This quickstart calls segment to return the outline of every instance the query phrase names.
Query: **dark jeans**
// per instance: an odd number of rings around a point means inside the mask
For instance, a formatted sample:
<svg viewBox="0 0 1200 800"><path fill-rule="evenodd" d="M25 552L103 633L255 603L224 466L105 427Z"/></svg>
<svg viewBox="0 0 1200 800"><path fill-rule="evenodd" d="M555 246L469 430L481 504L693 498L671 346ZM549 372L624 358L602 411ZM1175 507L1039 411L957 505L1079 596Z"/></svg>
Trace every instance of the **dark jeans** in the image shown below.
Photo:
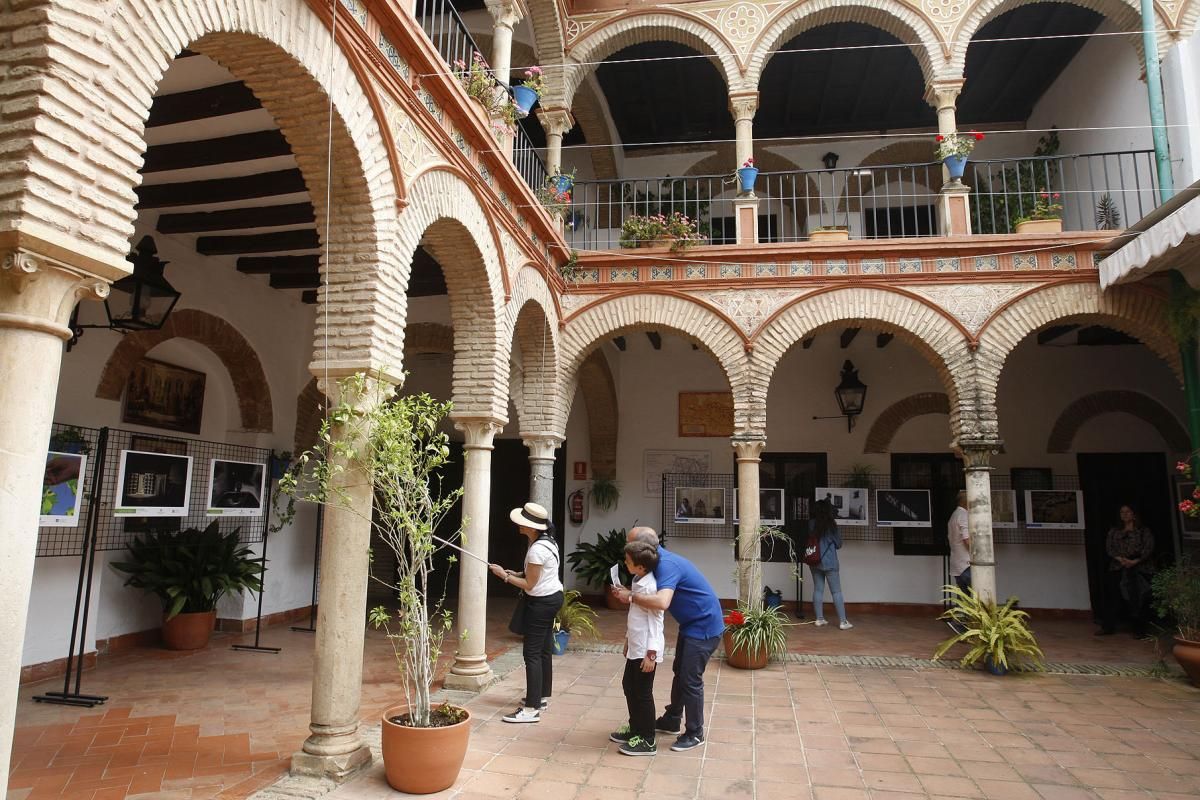
<svg viewBox="0 0 1200 800"><path fill-rule="evenodd" d="M542 597L527 596L523 649L526 677L526 690L525 707L540 708L541 699L552 695L553 674L552 665L553 621L563 601L563 591Z"/></svg>
<svg viewBox="0 0 1200 800"><path fill-rule="evenodd" d="M721 640L720 636L702 640L689 638L680 633L677 639L674 661L670 701L663 716L666 722L685 722L684 735L703 735L704 684L703 677L708 661Z"/></svg>
<svg viewBox="0 0 1200 800"><path fill-rule="evenodd" d="M964 592L971 588L971 568L968 566L961 574L952 578L956 586Z"/></svg>
<svg viewBox="0 0 1200 800"><path fill-rule="evenodd" d="M1115 631L1120 617L1124 614L1130 618L1132 632L1139 635L1146 633L1149 620L1149 603L1148 578L1138 574L1133 570L1120 569L1105 572L1104 585L1104 606L1101 627L1106 631ZM1124 580L1131 597L1126 597L1121 586Z"/></svg>
<svg viewBox="0 0 1200 800"><path fill-rule="evenodd" d="M627 659L622 684L627 703L629 715L629 725L632 733L649 742L655 742L655 709L653 695L653 685L656 671L646 672L641 671L642 659Z"/></svg>

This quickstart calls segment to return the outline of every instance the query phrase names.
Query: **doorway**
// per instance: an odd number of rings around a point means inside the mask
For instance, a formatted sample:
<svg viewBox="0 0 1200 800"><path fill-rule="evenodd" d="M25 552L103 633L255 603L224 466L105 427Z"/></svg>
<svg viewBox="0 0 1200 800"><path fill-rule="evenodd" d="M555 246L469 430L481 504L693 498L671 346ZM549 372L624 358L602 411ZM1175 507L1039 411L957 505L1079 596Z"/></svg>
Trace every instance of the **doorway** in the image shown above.
<svg viewBox="0 0 1200 800"><path fill-rule="evenodd" d="M1159 453L1079 453L1077 457L1079 479L1084 501L1085 545L1090 595L1093 611L1100 613L1103 601L1103 579L1108 563L1105 547L1108 529L1117 523L1119 507L1128 503L1154 535L1155 543L1154 563L1161 566L1174 561L1174 535L1171 516L1172 505L1165 454Z"/></svg>
<svg viewBox="0 0 1200 800"><path fill-rule="evenodd" d="M947 533L948 521L957 506L957 493L965 487L962 461L952 453L934 453L930 454L893 454L891 458L891 488L928 489L930 494L931 528L893 528L894 555L932 555L949 557Z"/></svg>

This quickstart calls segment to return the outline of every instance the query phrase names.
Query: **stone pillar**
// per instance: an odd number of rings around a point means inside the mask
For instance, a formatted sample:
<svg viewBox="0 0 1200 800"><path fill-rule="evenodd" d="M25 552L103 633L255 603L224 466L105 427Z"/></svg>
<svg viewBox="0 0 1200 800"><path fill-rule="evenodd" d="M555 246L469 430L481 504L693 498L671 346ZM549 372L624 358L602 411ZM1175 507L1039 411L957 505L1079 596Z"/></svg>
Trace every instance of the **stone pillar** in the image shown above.
<svg viewBox="0 0 1200 800"><path fill-rule="evenodd" d="M753 119L758 107L759 97L758 92L731 94L729 101L729 108L735 124L735 154L736 162L734 169L741 167L754 154L753 129Z"/></svg>
<svg viewBox="0 0 1200 800"><path fill-rule="evenodd" d="M970 189L959 180L945 182L939 194L938 208L939 220L939 231L942 236L960 236L972 234L970 205L969 201Z"/></svg>
<svg viewBox="0 0 1200 800"><path fill-rule="evenodd" d="M292 758L292 774L322 776L341 781L371 763L372 756L359 731L372 516L374 496L370 478L354 459L330 454L331 464L341 469L331 479L331 495L338 498L324 507L324 543L320 558L320 594L315 639L310 735ZM370 380L361 397L345 397L336 380L327 381L319 374L321 390L332 408L349 401L365 412L389 393L378 380ZM358 430L335 425L330 435L362 454L365 443Z"/></svg>
<svg viewBox="0 0 1200 800"><path fill-rule="evenodd" d="M733 204L735 212L735 230L737 245L757 244L759 232L758 223L758 215L759 199L751 193L747 196L741 196L734 199Z"/></svg>
<svg viewBox="0 0 1200 800"><path fill-rule="evenodd" d="M747 436L733 437L732 444L736 454L738 487L737 507L739 516L738 535L739 546L738 577L738 597L741 604L757 607L762 601L762 578L761 557L757 534L760 520L759 497L759 471L760 457L765 447L765 439Z"/></svg>
<svg viewBox="0 0 1200 800"><path fill-rule="evenodd" d="M1000 442L974 441L960 441L959 445L964 461L966 488L968 495L968 522L971 550L971 568L972 586L981 599L995 601L996 589L992 515L990 499L990 457L999 450Z"/></svg>
<svg viewBox="0 0 1200 800"><path fill-rule="evenodd" d="M574 127L575 121L569 109L560 107L540 109L536 112L539 120L545 132L547 141L546 166L549 175L557 175L562 169L562 137Z"/></svg>
<svg viewBox="0 0 1200 800"><path fill-rule="evenodd" d="M944 136L956 132L956 102L964 82L960 80L953 81L936 81L927 86L926 101L936 109L938 124L938 133Z"/></svg>
<svg viewBox="0 0 1200 800"><path fill-rule="evenodd" d="M511 75L511 47L514 27L522 18L522 11L519 3L508 0L487 0L486 6L493 19L493 49L491 63L493 73L498 80L505 85L510 85Z"/></svg>
<svg viewBox="0 0 1200 800"><path fill-rule="evenodd" d="M488 541L490 513L491 455L494 435L503 429L503 421L489 418L455 418L455 428L464 432L464 493L461 501L464 526L462 545L464 550L478 557L462 556L458 560L460 577L457 615L458 647L454 663L444 681L445 688L477 690L491 681L492 671L487 661L485 644L486 620Z"/></svg>
<svg viewBox="0 0 1200 800"><path fill-rule="evenodd" d="M50 241L59 234L42 230L31 236L19 229L0 231L0 410L0 550L0 640L7 644L0 651L0 775L8 776L20 677L21 659L35 561L41 492L64 343L72 334L67 325L72 311L81 299L99 299L108 295L108 282L127 275L131 265L80 254L71 241Z"/></svg>
<svg viewBox="0 0 1200 800"><path fill-rule="evenodd" d="M523 444L529 449L531 469L529 500L544 506L553 517L555 450L564 442L564 437L553 434L523 435Z"/></svg>

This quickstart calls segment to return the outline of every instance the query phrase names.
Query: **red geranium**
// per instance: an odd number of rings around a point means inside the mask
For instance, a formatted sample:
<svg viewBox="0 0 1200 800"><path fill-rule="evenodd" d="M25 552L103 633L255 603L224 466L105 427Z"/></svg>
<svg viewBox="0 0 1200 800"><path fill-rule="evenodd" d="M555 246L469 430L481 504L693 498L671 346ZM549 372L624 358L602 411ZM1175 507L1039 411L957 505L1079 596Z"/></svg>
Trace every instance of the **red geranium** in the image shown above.
<svg viewBox="0 0 1200 800"><path fill-rule="evenodd" d="M745 623L744 615L739 610L734 610L724 617L725 624L729 626L739 626Z"/></svg>
<svg viewBox="0 0 1200 800"><path fill-rule="evenodd" d="M976 131L972 131L971 133L975 141L981 141L986 137L981 133Z"/></svg>

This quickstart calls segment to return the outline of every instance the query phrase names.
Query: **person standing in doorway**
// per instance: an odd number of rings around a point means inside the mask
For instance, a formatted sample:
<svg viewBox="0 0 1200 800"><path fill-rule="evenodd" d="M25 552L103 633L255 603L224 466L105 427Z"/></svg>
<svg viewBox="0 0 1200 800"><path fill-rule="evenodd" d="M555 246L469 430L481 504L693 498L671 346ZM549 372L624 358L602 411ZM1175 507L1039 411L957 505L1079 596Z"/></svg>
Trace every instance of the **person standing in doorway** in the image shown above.
<svg viewBox="0 0 1200 800"><path fill-rule="evenodd" d="M957 506L947 522L949 553L949 573L955 585L965 593L971 586L971 559L967 504L968 502L966 490L959 490L957 497Z"/></svg>
<svg viewBox="0 0 1200 800"><path fill-rule="evenodd" d="M620 602L634 603L644 608L669 611L679 625L673 665L673 677L669 704L654 724L657 731L680 735L670 749L674 751L690 750L704 743L704 674L709 660L720 642L725 625L718 597L703 575L691 562L659 545L657 534L649 527L634 527L627 533L627 540L648 542L658 547L659 563L654 572L658 589L654 595L635 595L623 587L614 591Z"/></svg>
<svg viewBox="0 0 1200 800"><path fill-rule="evenodd" d="M843 544L838 525L833 514L833 506L825 501L818 501L814 506L812 529L818 538L818 549L821 559L819 565L810 565L810 570L813 580L813 605L815 616L814 626L820 627L828 624L824 617L824 588L828 584L836 612L839 617L839 629L846 630L853 628L846 615L840 577L840 567L838 553Z"/></svg>
<svg viewBox="0 0 1200 800"><path fill-rule="evenodd" d="M1144 636L1148 622L1150 594L1151 559L1154 547L1153 533L1144 526L1131 506L1123 505L1119 510L1119 523L1107 532L1106 551L1109 563L1105 578L1105 606L1101 630L1095 635L1108 635L1115 632L1122 606L1131 620L1132 634L1136 639Z"/></svg>

